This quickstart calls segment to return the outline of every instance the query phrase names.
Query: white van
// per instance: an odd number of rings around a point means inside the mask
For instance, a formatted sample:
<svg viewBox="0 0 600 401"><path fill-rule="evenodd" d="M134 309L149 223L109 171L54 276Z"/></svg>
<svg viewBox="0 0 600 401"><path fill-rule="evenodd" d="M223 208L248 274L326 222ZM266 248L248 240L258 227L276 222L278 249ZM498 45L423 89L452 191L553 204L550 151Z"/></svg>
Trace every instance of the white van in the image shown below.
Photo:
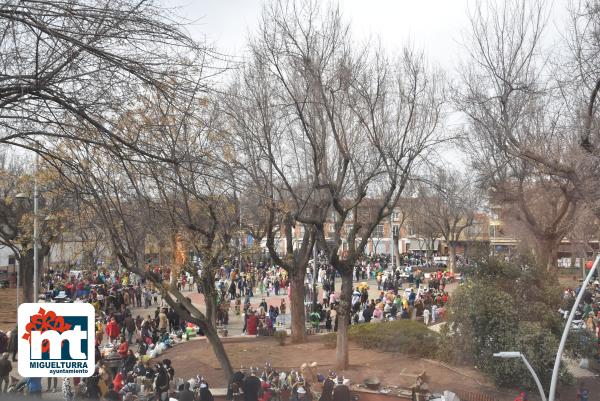
<svg viewBox="0 0 600 401"><path fill-rule="evenodd" d="M440 265L447 266L449 261L449 257L445 256L436 256L438 257L434 257L434 265Z"/></svg>

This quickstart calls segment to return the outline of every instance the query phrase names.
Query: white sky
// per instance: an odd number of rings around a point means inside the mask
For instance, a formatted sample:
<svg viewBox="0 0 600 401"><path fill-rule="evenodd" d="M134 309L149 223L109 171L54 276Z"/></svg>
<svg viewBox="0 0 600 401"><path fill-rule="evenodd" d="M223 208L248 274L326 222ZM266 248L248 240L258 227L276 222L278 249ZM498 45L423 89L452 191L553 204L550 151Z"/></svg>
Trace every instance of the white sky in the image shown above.
<svg viewBox="0 0 600 401"><path fill-rule="evenodd" d="M468 27L468 11L475 1L489 1L487 0L338 0L344 17L351 23L352 32L357 40L378 39L387 50L393 53L398 51L406 44L413 44L415 48L424 50L429 60L447 72L447 76L451 78L455 75L460 60L464 60L465 54L460 43L464 32ZM218 51L231 56L242 57L245 51L248 35L256 30L264 2L269 0L162 0L168 5L176 8L176 13L193 22L188 28L192 36L198 39L204 39L215 46ZM569 0L547 0L551 18L547 28L547 38L558 38L556 29L557 23L565 17ZM463 163L463 155L453 150L442 150L442 158L459 169ZM447 123L454 126L461 123L460 117L452 116Z"/></svg>
<svg viewBox="0 0 600 401"><path fill-rule="evenodd" d="M458 60L464 53L460 45L462 31L468 28L467 10L476 2L489 0L338 0L344 17L350 22L354 34L357 39L380 38L384 46L392 52L401 49L404 44L412 42L417 48L423 49L431 60L450 72L455 68ZM193 22L189 27L191 35L199 39L205 38L226 54L239 56L243 54L248 34L256 29L264 0L162 0L168 5L176 8L176 13ZM552 31L556 22L565 16L570 0L546 0L551 16L548 30ZM547 32L548 36L555 36L555 32Z"/></svg>
<svg viewBox="0 0 600 401"><path fill-rule="evenodd" d="M399 50L405 43L412 43L426 52L432 60L447 68L455 64L460 48L457 42L460 38L460 33L467 22L467 7L469 0L340 0L339 4L344 16L350 21L356 39L380 38L384 46L391 51ZM257 26L263 0L175 0L167 3L178 8L177 13L195 22L188 28L193 36L200 39L205 37L209 42L214 44L224 53L234 55L243 53L248 33L254 31Z"/></svg>

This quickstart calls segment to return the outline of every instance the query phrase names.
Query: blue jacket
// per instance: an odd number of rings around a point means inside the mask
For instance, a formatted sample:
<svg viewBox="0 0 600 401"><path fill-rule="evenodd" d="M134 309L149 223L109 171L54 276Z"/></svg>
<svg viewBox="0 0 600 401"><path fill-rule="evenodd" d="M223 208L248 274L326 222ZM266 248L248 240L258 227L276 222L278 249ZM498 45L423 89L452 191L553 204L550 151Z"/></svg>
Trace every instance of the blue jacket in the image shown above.
<svg viewBox="0 0 600 401"><path fill-rule="evenodd" d="M28 390L29 393L35 393L42 392L42 387L41 378L38 378L35 377L31 378L27 378L26 383Z"/></svg>

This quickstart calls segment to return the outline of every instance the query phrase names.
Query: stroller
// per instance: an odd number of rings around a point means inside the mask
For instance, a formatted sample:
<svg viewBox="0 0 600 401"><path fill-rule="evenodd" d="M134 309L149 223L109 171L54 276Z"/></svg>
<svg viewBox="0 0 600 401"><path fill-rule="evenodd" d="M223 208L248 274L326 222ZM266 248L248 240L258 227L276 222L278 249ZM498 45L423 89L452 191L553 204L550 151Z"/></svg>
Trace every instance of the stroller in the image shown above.
<svg viewBox="0 0 600 401"><path fill-rule="evenodd" d="M25 378L19 380L13 376L10 376L10 381L9 386L7 389L7 393L23 393L25 389L27 379Z"/></svg>

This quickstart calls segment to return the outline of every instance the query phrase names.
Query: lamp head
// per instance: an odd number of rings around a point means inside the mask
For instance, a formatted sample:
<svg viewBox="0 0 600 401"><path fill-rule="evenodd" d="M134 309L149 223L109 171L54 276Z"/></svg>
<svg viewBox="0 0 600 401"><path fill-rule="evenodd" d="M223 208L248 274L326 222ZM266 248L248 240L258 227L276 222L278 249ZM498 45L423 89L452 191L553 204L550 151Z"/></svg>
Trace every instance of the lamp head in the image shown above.
<svg viewBox="0 0 600 401"><path fill-rule="evenodd" d="M521 354L520 352L516 352L508 351L506 352L502 352L494 353L493 356L496 357L507 359L521 358Z"/></svg>

